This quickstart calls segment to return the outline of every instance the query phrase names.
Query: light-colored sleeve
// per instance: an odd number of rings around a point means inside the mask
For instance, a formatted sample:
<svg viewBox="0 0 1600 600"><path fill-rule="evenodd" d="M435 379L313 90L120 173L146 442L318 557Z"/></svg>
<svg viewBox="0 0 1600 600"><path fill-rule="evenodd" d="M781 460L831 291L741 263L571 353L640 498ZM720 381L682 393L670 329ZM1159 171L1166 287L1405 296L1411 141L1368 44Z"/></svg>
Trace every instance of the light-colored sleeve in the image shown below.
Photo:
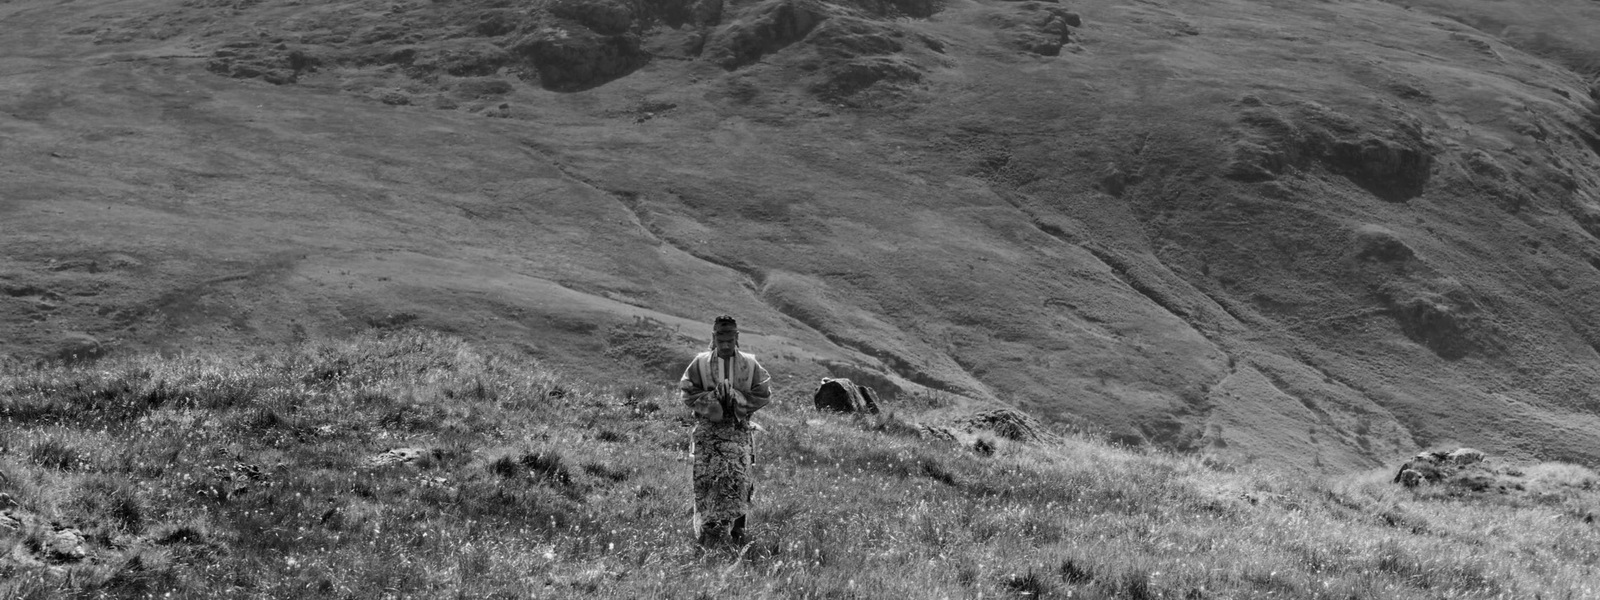
<svg viewBox="0 0 1600 600"><path fill-rule="evenodd" d="M689 363L679 381L680 399L691 405L695 397L707 391L703 384L704 380L699 368L699 358L697 357Z"/></svg>
<svg viewBox="0 0 1600 600"><path fill-rule="evenodd" d="M753 368L755 369L754 382L751 388L750 395L753 399L758 399L763 406L770 399L771 393L770 385L771 379L770 373L757 361L752 357Z"/></svg>
<svg viewBox="0 0 1600 600"><path fill-rule="evenodd" d="M767 405L771 398L771 375L752 355L751 361L754 372L753 381L750 391L739 394L738 401L738 412L742 417L746 417Z"/></svg>
<svg viewBox="0 0 1600 600"><path fill-rule="evenodd" d="M700 361L697 356L686 369L679 382L680 400L699 417L715 422L720 422L723 418L722 406L713 398L709 390L704 388L704 380L699 368Z"/></svg>

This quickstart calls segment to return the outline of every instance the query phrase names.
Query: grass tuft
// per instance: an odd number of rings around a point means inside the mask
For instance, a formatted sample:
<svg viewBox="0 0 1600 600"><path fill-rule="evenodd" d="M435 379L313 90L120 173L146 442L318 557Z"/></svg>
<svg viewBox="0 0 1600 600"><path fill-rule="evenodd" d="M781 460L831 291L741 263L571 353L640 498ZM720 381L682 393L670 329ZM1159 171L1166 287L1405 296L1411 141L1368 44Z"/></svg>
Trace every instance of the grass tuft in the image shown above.
<svg viewBox="0 0 1600 600"><path fill-rule="evenodd" d="M489 464L488 467L489 472L507 479L519 477L523 474L522 464L511 456L507 455L499 458Z"/></svg>
<svg viewBox="0 0 1600 600"><path fill-rule="evenodd" d="M62 440L54 438L48 438L37 441L28 451L28 458L32 463L48 469L63 471L72 471L81 469L89 465L89 460L87 456L72 445Z"/></svg>
<svg viewBox="0 0 1600 600"><path fill-rule="evenodd" d="M518 459L519 464L528 470L531 476L561 486L572 486L572 477L564 463L564 459L560 453L554 450L547 449L536 452L525 454Z"/></svg>
<svg viewBox="0 0 1600 600"><path fill-rule="evenodd" d="M97 475L84 480L74 495L71 505L82 517L80 521L101 524L119 532L137 534L143 531L149 510L139 495L137 489L126 480L105 475Z"/></svg>
<svg viewBox="0 0 1600 600"><path fill-rule="evenodd" d="M1079 585L1091 582L1094 578L1091 570L1085 567L1073 559L1069 558L1063 560L1060 565L1058 571L1063 581L1070 584Z"/></svg>

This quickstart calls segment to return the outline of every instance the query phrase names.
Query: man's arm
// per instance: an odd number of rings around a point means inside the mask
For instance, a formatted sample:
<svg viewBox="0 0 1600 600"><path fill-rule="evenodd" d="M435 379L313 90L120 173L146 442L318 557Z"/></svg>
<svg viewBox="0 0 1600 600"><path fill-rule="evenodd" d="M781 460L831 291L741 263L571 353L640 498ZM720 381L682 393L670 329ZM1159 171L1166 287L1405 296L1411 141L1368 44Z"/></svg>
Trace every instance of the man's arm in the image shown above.
<svg viewBox="0 0 1600 600"><path fill-rule="evenodd" d="M720 421L722 417L721 407L714 397L713 390L706 389L704 385L705 379L699 368L700 361L698 357L690 362L679 382L680 398L683 403L694 411L697 416L716 422Z"/></svg>
<svg viewBox="0 0 1600 600"><path fill-rule="evenodd" d="M696 358L690 362L680 379L678 386L680 397L686 404L690 402L691 397L702 395L707 391L703 385L703 380L698 367L700 361Z"/></svg>

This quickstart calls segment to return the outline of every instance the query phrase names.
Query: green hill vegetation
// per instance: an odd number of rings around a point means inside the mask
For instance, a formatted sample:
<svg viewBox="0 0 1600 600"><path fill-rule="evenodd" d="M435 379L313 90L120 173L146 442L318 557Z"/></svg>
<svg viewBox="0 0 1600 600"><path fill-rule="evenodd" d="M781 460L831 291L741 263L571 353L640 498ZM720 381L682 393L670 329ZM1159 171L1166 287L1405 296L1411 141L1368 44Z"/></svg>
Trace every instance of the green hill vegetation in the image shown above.
<svg viewBox="0 0 1600 600"><path fill-rule="evenodd" d="M0 372L0 597L310 597L889 598L1593 598L1597 595L1596 474L1577 466L1494 464L1494 472L1519 482L1507 489L1430 485L1409 489L1389 482L1389 470L1313 480L1152 451L1132 451L1059 430L1038 443L979 432L979 448L921 435L917 420L941 405L937 397L902 399L880 416L824 415L810 408L810 389L780 389L772 407L759 414L757 506L752 544L699 551L688 535L688 423L667 386L576 379L514 352L420 331L388 331L249 354L121 357L75 367L7 363Z"/></svg>

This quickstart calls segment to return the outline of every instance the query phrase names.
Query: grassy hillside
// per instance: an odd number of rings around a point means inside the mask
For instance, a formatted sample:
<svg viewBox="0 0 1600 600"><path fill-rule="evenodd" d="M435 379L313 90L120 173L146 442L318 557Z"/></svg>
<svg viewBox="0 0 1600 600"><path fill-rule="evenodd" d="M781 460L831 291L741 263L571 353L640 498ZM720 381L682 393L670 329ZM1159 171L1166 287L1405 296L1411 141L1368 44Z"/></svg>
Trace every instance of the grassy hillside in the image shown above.
<svg viewBox="0 0 1600 600"><path fill-rule="evenodd" d="M1600 321L1600 128L1594 82L1596 10L1585 0L1350 2L1080 0L1076 2L797 0L679 2L675 0L405 1L9 0L0 17L0 352L30 359L263 347L377 327L420 326L524 350L575 375L602 375L618 360L669 364L699 344L687 336L715 313L739 314L753 344L795 383L834 373L871 381L886 393L1007 402L1047 421L1104 429L1121 441L1334 473L1365 469L1424 447L1462 444L1529 461L1600 458Z"/></svg>
<svg viewBox="0 0 1600 600"><path fill-rule="evenodd" d="M1159 453L1131 452L1073 434L1025 443L978 431L988 451L919 436L914 420L944 403L933 396L889 404L892 414L872 418L820 415L809 409L809 389L788 385L759 417L757 514L750 546L698 553L690 543L686 420L666 388L573 378L514 351L485 348L438 334L404 331L262 352L123 357L71 368L5 364L0 382L0 598L131 596L253 598L399 597L804 598L1593 598L1600 554L1595 545L1600 478L1572 465L1496 465L1524 482L1521 492L1423 486L1414 491L1389 483L1387 470L1322 479L1296 478Z"/></svg>

